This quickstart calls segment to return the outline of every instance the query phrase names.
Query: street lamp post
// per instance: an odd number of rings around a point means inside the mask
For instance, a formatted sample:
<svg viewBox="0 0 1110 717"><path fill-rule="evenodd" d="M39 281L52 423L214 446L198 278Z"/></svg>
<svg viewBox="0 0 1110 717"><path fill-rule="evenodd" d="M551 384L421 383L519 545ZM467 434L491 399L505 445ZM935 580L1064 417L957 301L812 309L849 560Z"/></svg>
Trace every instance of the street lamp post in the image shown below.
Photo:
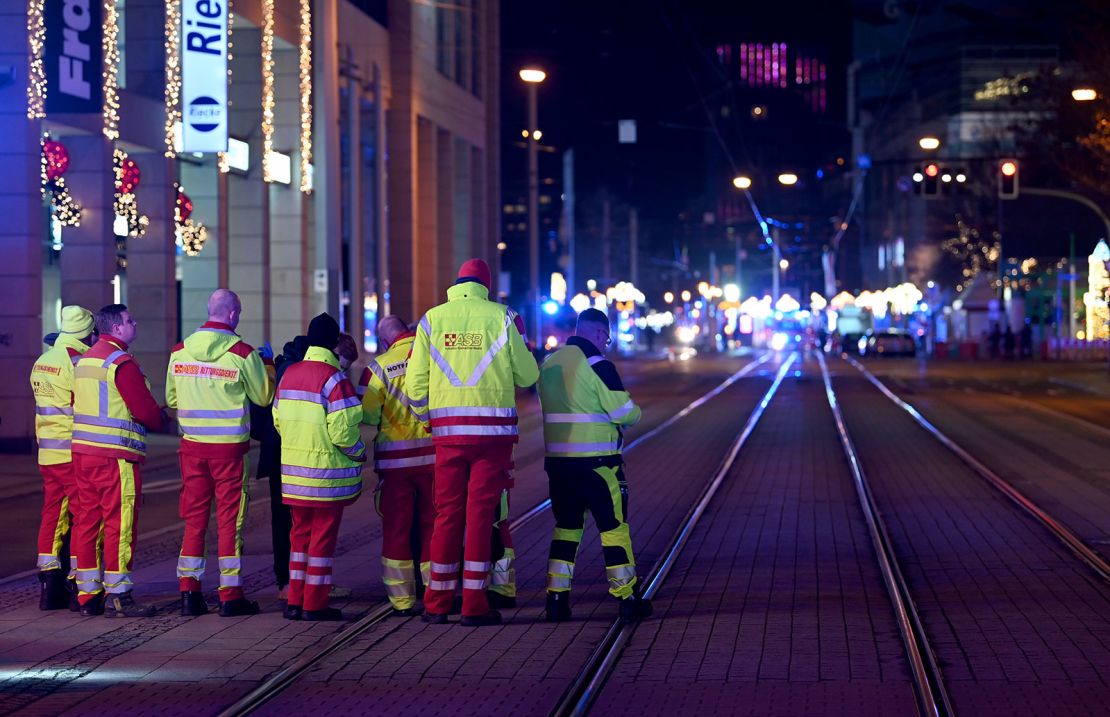
<svg viewBox="0 0 1110 717"><path fill-rule="evenodd" d="M539 228L538 205L538 144L540 133L538 126L538 86L546 77L546 73L533 67L520 70L519 77L526 83L528 92L527 119L528 206L529 242L529 278L531 310L533 321L533 337L538 347L542 341L540 303L539 268Z"/></svg>

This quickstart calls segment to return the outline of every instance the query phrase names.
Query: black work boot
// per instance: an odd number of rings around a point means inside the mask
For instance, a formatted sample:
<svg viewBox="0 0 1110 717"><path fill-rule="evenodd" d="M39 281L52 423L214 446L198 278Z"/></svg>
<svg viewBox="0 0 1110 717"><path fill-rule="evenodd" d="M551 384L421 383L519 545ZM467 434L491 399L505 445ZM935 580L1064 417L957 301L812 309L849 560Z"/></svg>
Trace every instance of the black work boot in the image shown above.
<svg viewBox="0 0 1110 717"><path fill-rule="evenodd" d="M429 624L448 624L448 616L445 614L438 614L425 611L421 617L422 621Z"/></svg>
<svg viewBox="0 0 1110 717"><path fill-rule="evenodd" d="M634 623L650 616L653 612L653 608L650 600L643 598L637 589L635 593L630 597L619 600L619 616L622 621L626 623Z"/></svg>
<svg viewBox="0 0 1110 717"><path fill-rule="evenodd" d="M41 583L39 609L45 611L63 609L69 607L70 595L66 581L66 575L59 569L50 570L40 571L39 578Z"/></svg>
<svg viewBox="0 0 1110 717"><path fill-rule="evenodd" d="M287 620L301 620L303 616L303 610L301 606L297 605L287 605L283 612L283 618Z"/></svg>
<svg viewBox="0 0 1110 717"><path fill-rule="evenodd" d="M136 603L130 590L123 593L108 595L105 601L104 610L105 617L152 617L157 609L152 605Z"/></svg>
<svg viewBox="0 0 1110 717"><path fill-rule="evenodd" d="M72 612L80 612L81 608L79 597L79 589L75 579L67 579L67 586L70 592L68 609Z"/></svg>
<svg viewBox="0 0 1110 717"><path fill-rule="evenodd" d="M206 614L209 610L203 595L200 591L181 591L181 601L180 614L183 616L198 616Z"/></svg>
<svg viewBox="0 0 1110 717"><path fill-rule="evenodd" d="M105 608L105 596L103 592L99 592L80 606L80 614L83 616L98 616L104 614Z"/></svg>
<svg viewBox="0 0 1110 717"><path fill-rule="evenodd" d="M421 614L421 610L417 607L404 608L399 608L393 607L391 615L394 617L403 618L413 617Z"/></svg>
<svg viewBox="0 0 1110 717"><path fill-rule="evenodd" d="M515 596L511 597L495 591L487 590L487 599L490 607L496 609L509 609L516 608L517 604Z"/></svg>
<svg viewBox="0 0 1110 717"><path fill-rule="evenodd" d="M339 621L345 619L340 609L328 607L320 610L304 610L302 618L305 621Z"/></svg>
<svg viewBox="0 0 1110 717"><path fill-rule="evenodd" d="M489 626L493 626L502 624L501 614L495 610L491 610L484 615L474 616L463 616L460 622L461 625L470 627Z"/></svg>
<svg viewBox="0 0 1110 717"><path fill-rule="evenodd" d="M259 614L260 610L259 604L242 597L228 601L222 601L220 604L219 615L222 617L233 617L253 615Z"/></svg>
<svg viewBox="0 0 1110 717"><path fill-rule="evenodd" d="M571 620L571 612L569 599L570 591L562 591L560 592L548 592L546 599L546 620L549 622L564 622Z"/></svg>

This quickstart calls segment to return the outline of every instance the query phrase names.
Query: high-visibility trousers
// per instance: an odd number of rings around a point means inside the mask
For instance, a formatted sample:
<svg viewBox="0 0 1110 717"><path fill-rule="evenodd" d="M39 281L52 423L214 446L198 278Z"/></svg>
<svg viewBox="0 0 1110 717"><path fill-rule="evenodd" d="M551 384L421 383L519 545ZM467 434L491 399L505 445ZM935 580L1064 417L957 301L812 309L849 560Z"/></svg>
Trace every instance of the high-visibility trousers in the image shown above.
<svg viewBox="0 0 1110 717"><path fill-rule="evenodd" d="M509 517L510 509L509 500L510 492L507 488L502 493L497 509L492 532L490 585L488 589L505 597L516 598L515 565L515 552L512 540Z"/></svg>
<svg viewBox="0 0 1110 717"><path fill-rule="evenodd" d="M200 591L202 577L205 571L207 550L205 540L213 497L216 503L219 580L219 601L224 602L244 597L241 574L242 532L249 502L247 457L232 459L219 459L199 457L182 450L179 457L182 480L179 508L179 513L185 524L185 531L176 572L180 591Z"/></svg>
<svg viewBox="0 0 1110 717"><path fill-rule="evenodd" d="M437 445L434 482L436 516L431 549L431 572L424 602L426 611L433 614L447 614L459 585L458 572L462 568L463 616L480 616L490 612L486 591L489 583L491 546L490 531L502 492L508 488L513 446L509 442L466 445ZM461 552L464 558L461 567L457 559Z"/></svg>
<svg viewBox="0 0 1110 717"><path fill-rule="evenodd" d="M77 514L76 487L73 464L69 462L59 464L38 466L43 480L44 497L37 542L38 557L37 566L40 571L67 569L69 578L75 578L76 556L70 549L70 532L73 515Z"/></svg>
<svg viewBox="0 0 1110 717"><path fill-rule="evenodd" d="M548 460L545 465L549 480L552 513L556 523L553 533L549 556L547 588L548 592L570 591L576 557L583 533L586 513L591 514L599 531L610 593L621 599L632 596L637 580L632 545L627 520L627 486L621 465L607 466L597 460L577 459Z"/></svg>
<svg viewBox="0 0 1110 717"><path fill-rule="evenodd" d="M114 594L129 592L133 586L131 571L138 530L138 514L141 492L140 465L121 459L74 453L73 457L79 509L73 534L77 563L77 581L80 601L83 605L102 591ZM103 530L103 567L97 548Z"/></svg>
<svg viewBox="0 0 1110 717"><path fill-rule="evenodd" d="M431 546L435 515L433 492L434 467L428 466L420 469L388 470L379 472L381 481L377 496L377 508L382 520L383 539L382 546L383 581L390 601L394 608L401 610L412 608L416 602L415 579L415 566L412 541L414 526L418 538L421 576L426 585L429 580Z"/></svg>
<svg viewBox="0 0 1110 717"><path fill-rule="evenodd" d="M288 598L288 606L301 606L304 610L311 611L326 609L329 605L329 594L332 583L333 561L343 510L342 506L303 507L294 505L291 509L292 517L292 527L290 535L290 551Z"/></svg>

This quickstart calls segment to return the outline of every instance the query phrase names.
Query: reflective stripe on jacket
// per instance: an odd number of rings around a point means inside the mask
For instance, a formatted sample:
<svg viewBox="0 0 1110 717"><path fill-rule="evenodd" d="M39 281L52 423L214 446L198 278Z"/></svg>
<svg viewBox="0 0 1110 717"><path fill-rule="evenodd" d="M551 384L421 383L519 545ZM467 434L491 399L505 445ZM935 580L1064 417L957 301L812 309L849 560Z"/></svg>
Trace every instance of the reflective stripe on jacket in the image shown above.
<svg viewBox="0 0 1110 717"><path fill-rule="evenodd" d="M567 344L546 358L541 369L538 388L544 419L544 434L547 457L584 457L612 455L621 453L622 438L620 427L634 425L641 418L641 411L617 379L614 387L609 387L599 374L599 370L606 370L616 377L615 369L590 343L573 337Z"/></svg>
<svg viewBox="0 0 1110 717"><path fill-rule="evenodd" d="M273 398L273 386L261 357L226 325L209 321L173 349L167 369L166 384L166 399L168 407L178 409L177 416L182 435L182 450L194 455L234 458L245 454L249 448L250 425L249 401L261 406L268 406Z"/></svg>
<svg viewBox="0 0 1110 717"><path fill-rule="evenodd" d="M406 388L415 416L430 425L435 442L460 444L504 441L515 442L518 436L515 388L533 385L538 377L538 366L514 325L515 313L505 306L488 300L488 290L480 284L468 281L448 288L448 301L428 311L419 323L406 375Z"/></svg>
<svg viewBox="0 0 1110 717"><path fill-rule="evenodd" d="M35 431L38 444L38 464L43 465L65 464L71 461L71 442L73 427L73 404L74 368L81 355L88 351L89 347L72 334L59 333L53 347L46 351L34 364L30 378L36 405Z"/></svg>
<svg viewBox="0 0 1110 717"><path fill-rule="evenodd" d="M122 396L117 380L118 373L125 364L134 361L130 353L109 339L102 338L79 359L74 369L74 421L72 437L72 452L99 455L133 461L142 461L146 452L146 428L134 418ZM146 387L149 394L149 382Z"/></svg>
<svg viewBox="0 0 1110 717"><path fill-rule="evenodd" d="M283 503L290 505L318 506L322 504L342 505L355 501L362 489L362 464L365 460L365 448L359 429L362 416L362 406L351 383L340 369L334 354L329 350L314 346L309 348L304 359L285 370L279 383L273 405L274 425L281 437L281 470Z"/></svg>
<svg viewBox="0 0 1110 717"><path fill-rule="evenodd" d="M397 340L389 349L370 363L365 371L366 385L363 397L363 422L379 427L374 443L374 467L376 471L429 467L435 464L435 450L432 437L411 411L410 400L405 391L407 367L415 337L411 334Z"/></svg>

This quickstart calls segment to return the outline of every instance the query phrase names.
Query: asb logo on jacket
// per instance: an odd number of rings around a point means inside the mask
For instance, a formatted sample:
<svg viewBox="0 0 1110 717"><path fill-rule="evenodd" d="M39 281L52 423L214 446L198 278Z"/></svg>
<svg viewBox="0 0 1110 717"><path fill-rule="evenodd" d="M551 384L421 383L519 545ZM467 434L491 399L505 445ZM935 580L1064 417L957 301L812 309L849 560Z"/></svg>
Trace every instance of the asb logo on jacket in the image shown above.
<svg viewBox="0 0 1110 717"><path fill-rule="evenodd" d="M444 345L446 349L472 349L481 350L483 342L483 334L479 333L446 333L444 336Z"/></svg>

